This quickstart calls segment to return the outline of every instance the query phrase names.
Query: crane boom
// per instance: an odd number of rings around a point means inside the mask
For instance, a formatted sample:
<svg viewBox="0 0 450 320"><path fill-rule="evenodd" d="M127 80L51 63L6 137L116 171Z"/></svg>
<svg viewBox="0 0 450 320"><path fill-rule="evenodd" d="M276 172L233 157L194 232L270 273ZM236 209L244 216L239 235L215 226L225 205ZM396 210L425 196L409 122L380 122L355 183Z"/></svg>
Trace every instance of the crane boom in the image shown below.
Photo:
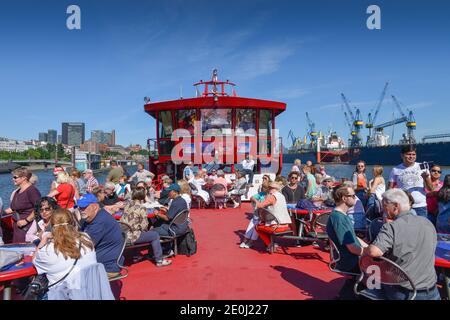
<svg viewBox="0 0 450 320"><path fill-rule="evenodd" d="M389 83L387 81L386 83L383 90L381 95L377 106L375 110L376 110L374 115L372 119L372 124L375 124L376 119L380 109L385 97L387 89Z"/></svg>
<svg viewBox="0 0 450 320"><path fill-rule="evenodd" d="M403 116L403 117L386 122L376 126L374 128L379 131L381 129L401 123L406 122L408 120L406 116Z"/></svg>
<svg viewBox="0 0 450 320"><path fill-rule="evenodd" d="M406 116L403 111L399 102L394 95L391 95L392 98L394 102L402 117L406 117Z"/></svg>
<svg viewBox="0 0 450 320"><path fill-rule="evenodd" d="M352 121L354 122L356 120L354 115L352 111L348 101L344 94L342 93L341 92L341 96L347 109L348 113L350 116Z"/></svg>

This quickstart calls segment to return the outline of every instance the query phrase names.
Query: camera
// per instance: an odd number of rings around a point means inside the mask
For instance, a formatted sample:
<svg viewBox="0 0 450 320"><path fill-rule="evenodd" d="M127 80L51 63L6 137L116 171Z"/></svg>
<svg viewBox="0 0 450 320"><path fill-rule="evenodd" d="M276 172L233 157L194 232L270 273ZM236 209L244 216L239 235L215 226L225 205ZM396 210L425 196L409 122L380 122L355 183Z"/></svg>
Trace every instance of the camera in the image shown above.
<svg viewBox="0 0 450 320"><path fill-rule="evenodd" d="M424 162L419 164L421 170L428 170L434 166L434 162Z"/></svg>

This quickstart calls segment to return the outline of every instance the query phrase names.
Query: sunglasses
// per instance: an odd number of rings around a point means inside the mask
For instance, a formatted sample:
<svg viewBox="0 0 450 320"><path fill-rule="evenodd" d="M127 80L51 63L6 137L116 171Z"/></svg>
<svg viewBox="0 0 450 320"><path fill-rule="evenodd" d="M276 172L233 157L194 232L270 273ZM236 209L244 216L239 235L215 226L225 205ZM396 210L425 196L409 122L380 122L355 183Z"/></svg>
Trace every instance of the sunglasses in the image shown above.
<svg viewBox="0 0 450 320"><path fill-rule="evenodd" d="M13 176L13 180L14 178L15 180L21 178L20 176Z"/></svg>
<svg viewBox="0 0 450 320"><path fill-rule="evenodd" d="M348 195L344 195L347 197L352 197L354 200L356 196L356 194L350 194Z"/></svg>
<svg viewBox="0 0 450 320"><path fill-rule="evenodd" d="M298 176L291 176L290 180L291 179L298 179Z"/></svg>
<svg viewBox="0 0 450 320"><path fill-rule="evenodd" d="M432 173L437 173L441 174L441 171L437 170L431 170Z"/></svg>

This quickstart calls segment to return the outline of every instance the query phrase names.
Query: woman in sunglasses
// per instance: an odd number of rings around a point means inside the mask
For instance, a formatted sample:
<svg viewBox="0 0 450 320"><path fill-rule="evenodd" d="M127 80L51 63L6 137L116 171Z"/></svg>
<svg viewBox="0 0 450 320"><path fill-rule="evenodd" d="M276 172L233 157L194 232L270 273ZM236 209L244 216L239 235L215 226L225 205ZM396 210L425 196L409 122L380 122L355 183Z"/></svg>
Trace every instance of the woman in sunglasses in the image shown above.
<svg viewBox="0 0 450 320"><path fill-rule="evenodd" d="M26 235L26 242L34 242L37 246L41 239L43 234L49 230L50 224L49 222L53 212L55 209L59 208L56 202L53 198L47 197L43 197L35 204L35 211L36 217Z"/></svg>
<svg viewBox="0 0 450 320"><path fill-rule="evenodd" d="M366 193L368 189L368 183L365 171L366 171L366 165L364 161L359 161L356 166L352 178L352 182L355 187L355 192L358 197L362 202L365 208L367 200Z"/></svg>
<svg viewBox="0 0 450 320"><path fill-rule="evenodd" d="M41 198L41 194L37 188L29 181L32 175L31 171L24 167L21 167L12 171L12 178L14 183L17 188L11 201L10 208L6 209L4 213L13 214L13 243L21 242L25 242L25 237L28 230L34 220L34 207L36 202Z"/></svg>
<svg viewBox="0 0 450 320"><path fill-rule="evenodd" d="M424 180L426 196L427 207L428 215L428 219L436 226L436 218L439 211L438 204L438 194L443 185L443 181L440 180L441 174L442 172L440 166L434 164L430 169L430 175L426 171L423 176Z"/></svg>

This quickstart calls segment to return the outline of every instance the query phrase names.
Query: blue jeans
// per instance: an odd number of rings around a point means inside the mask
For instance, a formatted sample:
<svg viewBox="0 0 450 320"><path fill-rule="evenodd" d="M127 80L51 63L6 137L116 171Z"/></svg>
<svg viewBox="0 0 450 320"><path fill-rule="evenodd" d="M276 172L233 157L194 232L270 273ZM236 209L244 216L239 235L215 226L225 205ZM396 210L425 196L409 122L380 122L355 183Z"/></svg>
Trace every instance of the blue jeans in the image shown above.
<svg viewBox="0 0 450 320"><path fill-rule="evenodd" d="M160 241L160 236L157 231L149 230L151 231L142 232L138 239L135 242L135 244L143 243L147 243L147 242L151 243L154 258L157 262L162 260L162 249Z"/></svg>
<svg viewBox="0 0 450 320"><path fill-rule="evenodd" d="M428 211L427 212L427 207L425 206L423 207L421 207L413 208L417 215L418 216L427 217Z"/></svg>
<svg viewBox="0 0 450 320"><path fill-rule="evenodd" d="M249 178L248 182L249 184L253 184L253 180L254 174L253 170L246 169L242 170L246 176L248 174L249 176Z"/></svg>
<svg viewBox="0 0 450 320"><path fill-rule="evenodd" d="M407 300L412 295L412 291L402 287L398 286L383 285L382 288L384 293L387 300ZM435 285L434 288L428 291L426 290L418 290L416 296L414 300L441 300L439 292Z"/></svg>

